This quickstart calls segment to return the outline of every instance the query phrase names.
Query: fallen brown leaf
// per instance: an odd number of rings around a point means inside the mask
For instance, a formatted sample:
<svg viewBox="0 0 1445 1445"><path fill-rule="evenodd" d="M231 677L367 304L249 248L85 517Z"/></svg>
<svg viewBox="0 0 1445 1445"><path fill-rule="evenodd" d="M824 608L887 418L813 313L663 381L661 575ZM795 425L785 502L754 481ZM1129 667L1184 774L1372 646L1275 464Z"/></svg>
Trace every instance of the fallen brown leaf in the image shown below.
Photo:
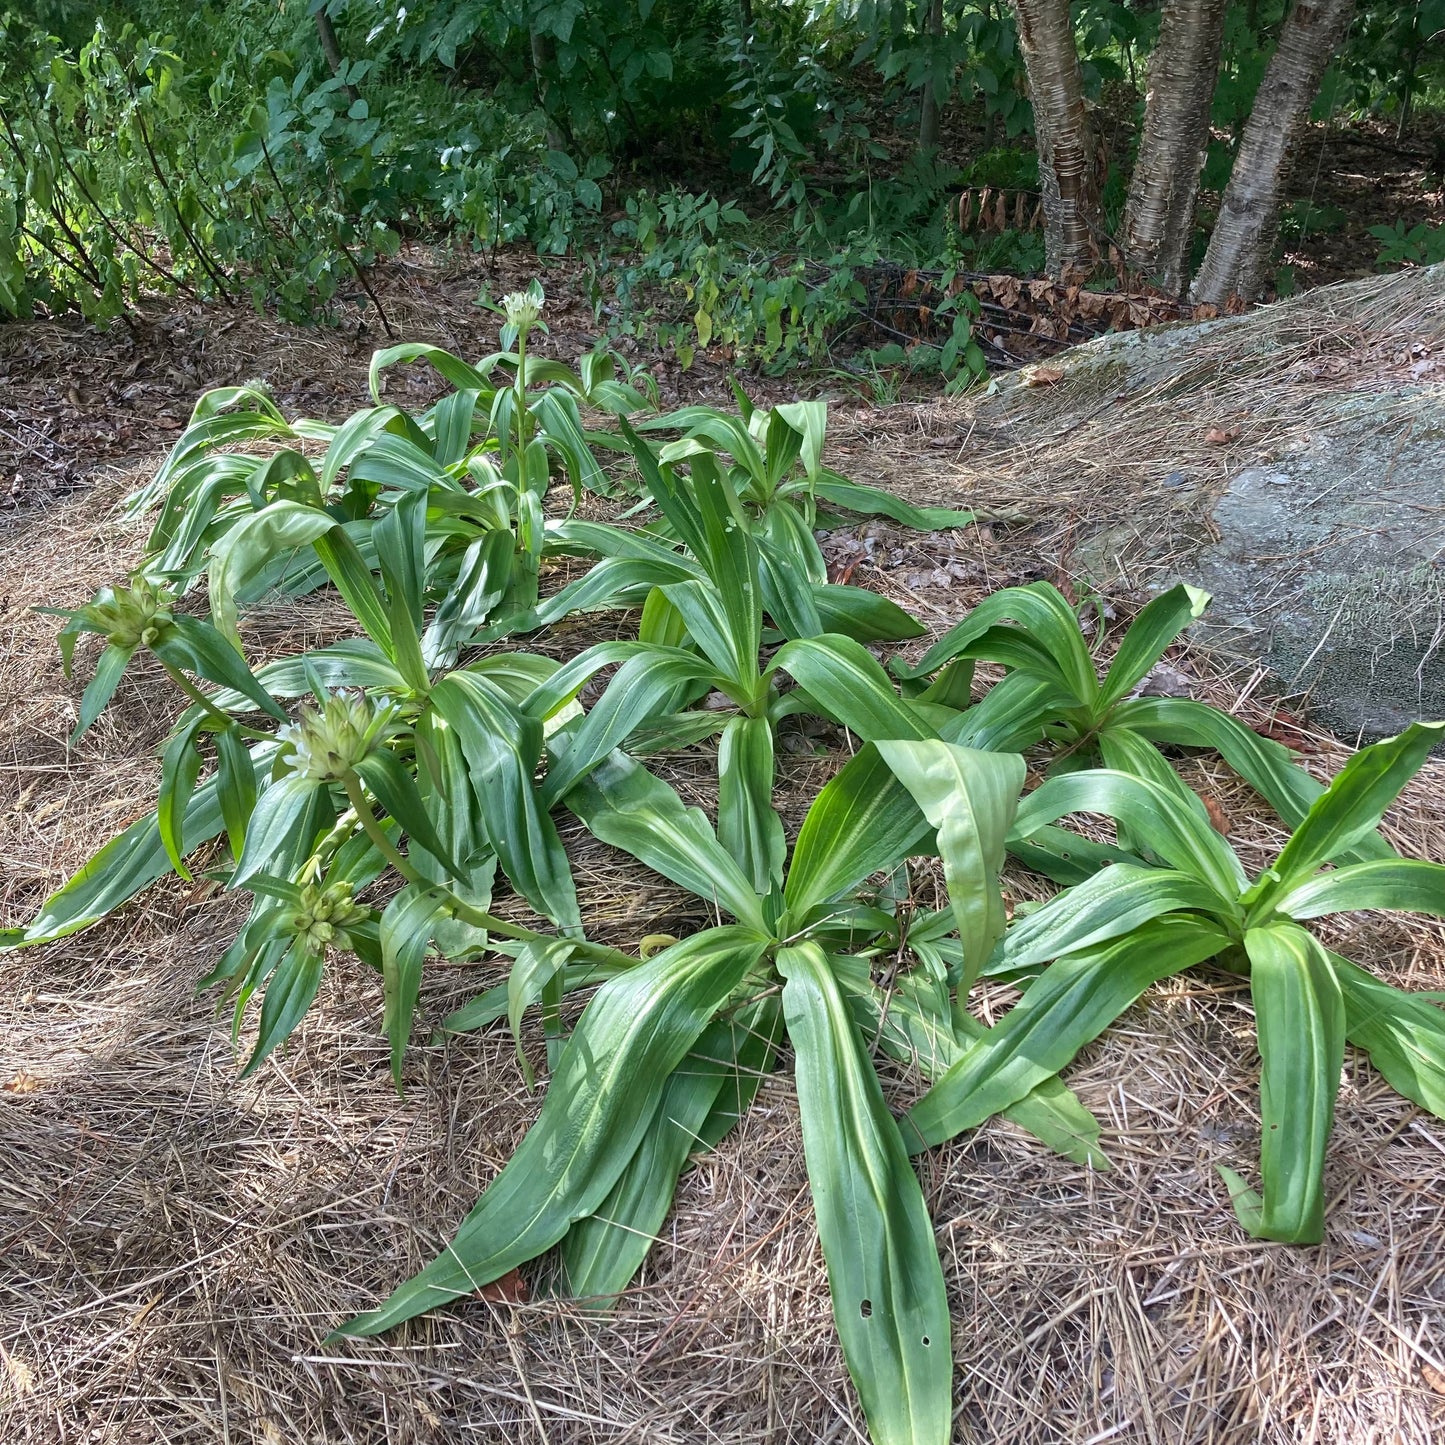
<svg viewBox="0 0 1445 1445"><path fill-rule="evenodd" d="M529 1290L518 1269L514 1268L498 1279L483 1286L474 1292L474 1298L493 1303L522 1304L529 1300Z"/></svg>
<svg viewBox="0 0 1445 1445"><path fill-rule="evenodd" d="M1027 375L1026 385L1030 387L1040 387L1054 385L1064 379L1066 373L1062 368L1048 365L1040 365L1031 369Z"/></svg>
<svg viewBox="0 0 1445 1445"><path fill-rule="evenodd" d="M1204 439L1207 444L1216 445L1225 445L1237 441L1240 435L1240 427L1221 428L1216 426L1209 429L1206 433Z"/></svg>
<svg viewBox="0 0 1445 1445"><path fill-rule="evenodd" d="M22 1069L15 1074L13 1078L0 1086L0 1090L16 1094L30 1094L40 1090L40 1080L35 1076Z"/></svg>
<svg viewBox="0 0 1445 1445"><path fill-rule="evenodd" d="M1222 836L1229 837L1232 830L1232 823L1230 817L1216 799L1204 793L1201 797L1213 828Z"/></svg>

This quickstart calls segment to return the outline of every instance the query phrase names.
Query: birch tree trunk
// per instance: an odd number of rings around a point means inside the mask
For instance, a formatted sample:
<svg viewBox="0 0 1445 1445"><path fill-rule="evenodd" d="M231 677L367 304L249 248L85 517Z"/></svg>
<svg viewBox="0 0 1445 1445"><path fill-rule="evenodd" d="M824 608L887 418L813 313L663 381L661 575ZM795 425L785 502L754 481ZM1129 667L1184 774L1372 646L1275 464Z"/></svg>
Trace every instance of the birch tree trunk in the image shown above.
<svg viewBox="0 0 1445 1445"><path fill-rule="evenodd" d="M1190 295L1197 302L1223 304L1232 296L1255 300L1264 288L1278 230L1283 189L1291 151L1306 123L1325 70L1353 12L1354 0L1296 0L1281 32L1279 44L1264 77L1243 135L1213 234Z"/></svg>
<svg viewBox="0 0 1445 1445"><path fill-rule="evenodd" d="M1172 294L1186 290L1196 199L1208 145L1211 104L1217 78L1227 0L1165 0L1161 13L1159 35L1149 66L1143 131L1131 181L1120 242L1127 265Z"/></svg>
<svg viewBox="0 0 1445 1445"><path fill-rule="evenodd" d="M1068 0L1012 0L1033 108L1045 226L1046 270L1057 279L1069 268L1091 268L1098 256L1097 238L1102 230L1093 136L1084 99L1081 75Z"/></svg>

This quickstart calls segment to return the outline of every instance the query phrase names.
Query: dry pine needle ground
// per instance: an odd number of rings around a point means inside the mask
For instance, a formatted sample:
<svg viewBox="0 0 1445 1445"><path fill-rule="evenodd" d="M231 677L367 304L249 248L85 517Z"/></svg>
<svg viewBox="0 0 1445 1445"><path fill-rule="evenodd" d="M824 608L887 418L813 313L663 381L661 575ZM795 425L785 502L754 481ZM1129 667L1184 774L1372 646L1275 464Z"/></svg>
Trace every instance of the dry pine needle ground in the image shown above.
<svg viewBox="0 0 1445 1445"><path fill-rule="evenodd" d="M835 1343L786 1068L766 1087L744 1127L690 1173L643 1274L617 1313L599 1318L547 1295L546 1266L529 1272L527 1303L465 1302L379 1340L320 1346L327 1330L429 1259L510 1153L536 1112L505 1035L493 1031L430 1047L426 1028L492 977L475 969L435 972L426 986L405 1100L390 1089L375 978L342 960L291 1045L242 1084L226 1023L193 988L238 922L237 903L171 879L102 927L0 964L0 1442L406 1445L448 1441L738 1444L864 1440ZM1310 1250L1248 1241L1237 1227L1214 1164L1249 1165L1257 1145L1257 1064L1247 992L1193 975L1156 990L1079 1060L1069 1080L1102 1121L1113 1171L1096 1175L1054 1156L1001 1120L918 1161L954 1302L958 1440L1011 1442L1421 1442L1445 1429L1445 1131L1349 1058L1330 1158L1331 1209L1326 1243ZM0 918L11 923L154 797L154 749L171 715L162 682L138 673L75 754L65 750L79 688L61 678L52 621L29 612L32 604L74 605L127 569L141 542L112 512L135 470L42 512L16 513L0 531ZM1118 504L1000 434L987 467L959 460L970 412L964 407L887 414L843 429L833 464L921 497L1046 513L1028 533L976 530L937 540L866 530L838 543L867 581L942 627L987 590L1066 566L1070 511ZM687 899L594 844L578 860L586 915L619 939L693 922ZM1409 987L1445 989L1445 932L1429 921L1359 916L1339 943L1363 964ZM1390 819L1395 842L1415 855L1445 859L1445 766L1432 764ZM1201 759L1188 776L1224 813L1251 864L1279 843L1280 830L1221 768ZM1178 659L1200 695L1263 722L1252 684L1187 655ZM793 820L827 769L801 750L784 769ZM270 633L325 634L325 610L265 619ZM705 767L680 760L669 776L706 803ZM1307 761L1328 772L1344 754L1323 738ZM1144 495L1141 458L1128 490Z"/></svg>

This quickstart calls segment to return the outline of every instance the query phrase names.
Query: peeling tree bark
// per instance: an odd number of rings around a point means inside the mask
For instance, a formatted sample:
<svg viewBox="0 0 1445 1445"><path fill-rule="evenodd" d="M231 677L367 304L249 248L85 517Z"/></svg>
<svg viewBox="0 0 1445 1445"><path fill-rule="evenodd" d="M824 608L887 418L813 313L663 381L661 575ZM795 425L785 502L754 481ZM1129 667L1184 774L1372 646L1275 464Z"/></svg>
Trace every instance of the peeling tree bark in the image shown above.
<svg viewBox="0 0 1445 1445"><path fill-rule="evenodd" d="M1199 181L1207 150L1211 103L1216 84L1227 0L1164 0L1158 40L1150 62L1143 131L1131 182L1120 242L1127 265L1172 294L1182 294L1188 283L1189 253Z"/></svg>
<svg viewBox="0 0 1445 1445"><path fill-rule="evenodd" d="M1082 82L1068 0L1012 0L1033 107L1045 225L1046 269L1057 280L1070 268L1091 269L1098 256L1097 239L1102 230L1093 136L1084 99Z"/></svg>
<svg viewBox="0 0 1445 1445"><path fill-rule="evenodd" d="M1244 132L1206 256L1192 287L1192 300L1223 305L1231 296L1255 300L1264 288L1278 230L1283 187L1291 151L1306 123L1325 70L1353 12L1354 0L1296 0L1281 32L1279 44L1267 70Z"/></svg>

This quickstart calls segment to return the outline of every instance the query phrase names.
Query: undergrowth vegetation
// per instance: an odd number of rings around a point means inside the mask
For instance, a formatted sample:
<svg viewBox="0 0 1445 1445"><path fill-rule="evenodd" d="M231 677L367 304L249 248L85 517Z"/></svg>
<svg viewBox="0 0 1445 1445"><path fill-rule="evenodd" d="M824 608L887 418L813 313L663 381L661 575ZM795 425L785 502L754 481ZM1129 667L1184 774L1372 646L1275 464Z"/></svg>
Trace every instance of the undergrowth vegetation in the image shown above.
<svg viewBox="0 0 1445 1445"><path fill-rule="evenodd" d="M930 531L969 524L968 513L916 508L825 467L826 408L817 402L658 412L650 382L602 350L567 368L528 349L544 305L538 289L505 298L501 350L473 364L431 346L396 345L373 358L373 405L338 426L287 418L256 385L207 393L157 477L131 503L155 520L136 574L69 615L59 636L68 667L85 633L99 636L75 731L94 723L137 654L151 654L177 690L178 718L162 749L158 806L110 842L0 947L46 944L116 913L166 872L207 877L250 899L250 914L205 981L231 1006L236 1032L260 1003L246 1073L282 1046L312 1005L335 952L349 950L374 969L398 1088L429 958L501 961L507 978L443 1021L451 1035L508 1021L523 1074L548 1076L540 1116L439 1258L337 1334L375 1334L460 1299L556 1246L570 1291L601 1308L627 1287L663 1223L681 1172L734 1128L770 1072L789 1064L839 1337L873 1440L941 1445L950 1437L952 1358L945 1282L923 1193L908 1157L1002 1113L1072 1160L1106 1170L1100 1126L1059 1074L1155 981L1204 966L1248 981L1261 1054L1259 1163L1221 1172L1241 1225L1254 1236L1308 1244L1323 1236L1325 1155L1347 1043L1419 1107L1445 1118L1445 1014L1331 951L1312 920L1363 908L1445 913L1445 866L1397 857L1377 826L1445 729L1428 723L1361 751L1324 787L1281 746L1200 702L1139 695L1139 685L1208 599L1183 585L1157 596L1116 642L1047 582L996 592L910 663L902 649L923 625L872 591L829 581L817 533L863 514ZM598 840L706 902L716 922L694 933L600 942L557 819L568 814ZM1252 878L1170 761L1176 748L1212 749L1294 830L1271 866ZM776 811L778 739L800 714L846 729L852 752L816 795L791 840ZM245 616L264 597L329 589L345 608L349 635L293 655L256 659ZM620 614L627 632L560 661L526 645L546 625L590 611ZM417 416L379 399L387 369L429 365L451 389ZM717 789L714 817L687 803L661 774L678 749L704 757ZM1009 910L998 876L1008 853L1058 886L1048 903ZM929 912L910 906L909 869L931 857L943 872L948 906ZM980 978L1012 981L1020 1000L990 1027L970 1007ZM900 1065L923 1089L901 1118L888 1105ZM1113 820L1113 843L1059 825L1080 813ZM610 494L616 522L583 519L578 503ZM545 1049L523 1049L523 1020L539 1015Z"/></svg>
<svg viewBox="0 0 1445 1445"><path fill-rule="evenodd" d="M512 243L584 257L598 317L614 335L644 332L689 364L699 348L723 346L732 362L774 368L822 360L858 319L870 270L882 263L943 273L942 294L958 272L1098 270L1101 285L1150 280L1180 296L1214 221L1217 195L1251 160L1247 121L1291 19L1288 0L1212 4L1214 52L1189 62L1210 80L1172 186L1182 198L1180 255L1166 264L1142 229L1129 171L1149 140L1145 100L1191 68L1168 59L1150 80L1180 0L1162 6L1100 0L1060 10L1058 61L1099 125L1078 139L1093 176L1085 231L1067 253L1054 234L1050 140L1035 154L1037 96L1015 10L1003 0L939 0L935 5L627 2L533 0L498 8L461 0L313 0L308 6L229 0L196 8L165 0L44 0L0 14L0 315L54 314L71 308L104 322L161 293L275 308L288 319L333 315L343 300L368 308L391 334L372 268L413 240L487 251ZM1367 142L1423 167L1441 164L1427 114L1439 105L1441 4L1362 4L1345 40L1303 87L1299 118L1361 126ZM951 300L916 336L930 370L967 381L984 368L965 303ZM1374 216L1382 264L1418 264L1437 256L1422 176L1411 214ZM1231 271L1215 301L1256 288ZM1027 27L1060 0L1025 0ZM1307 215L1349 218L1308 195ZM1297 216L1286 206L1282 230L1297 241ZM1270 249L1276 195L1261 226ZM1201 152L1205 198L1194 217ZM1393 144L1368 129L1391 124Z"/></svg>

